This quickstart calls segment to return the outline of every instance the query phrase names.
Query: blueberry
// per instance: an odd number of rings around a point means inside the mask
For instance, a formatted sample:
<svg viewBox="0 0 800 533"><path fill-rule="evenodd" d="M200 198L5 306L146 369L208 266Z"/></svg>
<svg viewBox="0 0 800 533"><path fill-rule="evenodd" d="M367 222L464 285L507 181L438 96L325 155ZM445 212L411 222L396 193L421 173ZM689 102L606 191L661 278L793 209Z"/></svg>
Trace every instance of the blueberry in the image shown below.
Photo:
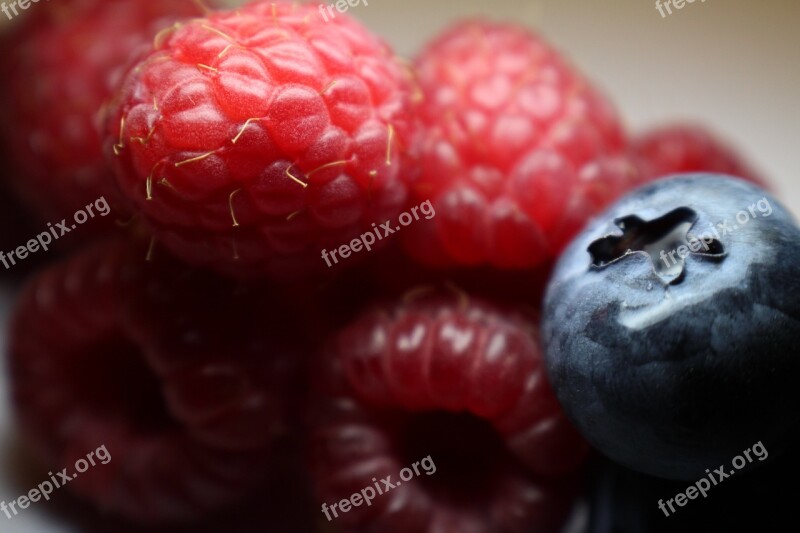
<svg viewBox="0 0 800 533"><path fill-rule="evenodd" d="M774 455L787 445L786 435L797 425L800 415L800 232L791 215L772 196L755 186L724 176L694 173L656 182L625 197L592 223L569 246L558 263L545 297L543 337L548 374L566 412L587 440L613 460L635 470L665 478L692 480L704 475L705 469L727 464L742 451L760 440Z"/></svg>

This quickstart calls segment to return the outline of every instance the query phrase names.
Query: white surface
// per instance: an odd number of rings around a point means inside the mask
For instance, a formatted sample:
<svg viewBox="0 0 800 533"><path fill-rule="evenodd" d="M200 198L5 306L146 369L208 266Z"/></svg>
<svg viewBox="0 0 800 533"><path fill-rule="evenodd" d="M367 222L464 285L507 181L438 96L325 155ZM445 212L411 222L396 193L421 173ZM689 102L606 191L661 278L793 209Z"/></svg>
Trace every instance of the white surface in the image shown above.
<svg viewBox="0 0 800 533"><path fill-rule="evenodd" d="M779 186L779 196L796 213L800 213L800 182L796 178L799 151L796 147L800 134L800 111L796 99L800 92L800 34L795 27L800 19L800 2L789 0L754 1L740 0L710 0L687 5L667 18L661 18L650 0L491 0L369 0L369 6L358 5L348 11L385 36L402 54L411 55L428 39L459 14L482 14L536 26L607 90L635 131L661 120L693 117L713 126L732 140ZM36 485L19 486L14 483L13 436L6 401L0 402L0 500L10 501ZM51 504L37 503L10 522L0 513L0 532L16 533L68 531L62 526L56 527ZM0 287L0 314L5 322L10 293L6 287ZM6 399L5 372L0 375L0 398Z"/></svg>

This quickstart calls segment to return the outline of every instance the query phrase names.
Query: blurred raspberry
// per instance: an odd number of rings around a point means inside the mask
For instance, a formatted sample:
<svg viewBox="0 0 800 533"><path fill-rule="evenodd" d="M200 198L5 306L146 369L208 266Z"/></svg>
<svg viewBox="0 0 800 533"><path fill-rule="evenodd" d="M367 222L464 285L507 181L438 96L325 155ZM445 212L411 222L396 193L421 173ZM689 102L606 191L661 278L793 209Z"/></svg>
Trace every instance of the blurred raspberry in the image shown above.
<svg viewBox="0 0 800 533"><path fill-rule="evenodd" d="M6 84L3 90L4 111L0 111L0 137L8 149L12 169L7 172L7 178L13 188L44 222L58 221L102 197L113 204L114 216L95 220L81 231L77 239L86 240L113 227L114 219L127 218L117 200L119 195L109 165L104 159L97 121L98 114L120 76L119 70L127 63L138 48L151 41L158 30L180 17L199 15L199 7L191 0L167 0L144 2L140 0L73 0L66 2L59 1L50 4L40 3L25 18L15 22L21 26L4 39L4 53L0 66Z"/></svg>
<svg viewBox="0 0 800 533"><path fill-rule="evenodd" d="M396 488L376 496L369 506L359 506L338 514L335 521L354 531L465 531L474 532L557 531L570 507L574 479L570 475L582 462L588 448L566 420L546 380L538 344L538 335L531 319L461 295L433 294L369 311L334 338L321 358L321 370L316 376L311 413L311 465L320 501L330 506L390 475L397 482L400 471L429 456L435 468L419 464L427 470L396 484Z"/></svg>
<svg viewBox="0 0 800 533"><path fill-rule="evenodd" d="M76 477L67 487L104 510L119 513L137 522L151 523L195 520L209 512L242 499L268 476L276 441L289 433L289 409L297 404L297 367L305 350L295 328L292 310L275 291L266 287L247 287L221 280L214 275L190 270L161 256L145 262L145 250L127 243L111 242L90 249L44 271L29 284L20 296L11 327L10 363L13 397L19 419L34 449L50 469L72 468L75 461L104 444L113 459Z"/></svg>
<svg viewBox="0 0 800 533"><path fill-rule="evenodd" d="M404 232L406 246L416 259L433 266L484 265L512 269L533 267L552 260L586 220L639 181L638 169L623 155L626 140L612 105L540 37L516 26L478 21L459 23L429 46L416 61L424 100L421 105L422 134L415 145L421 156L421 170L408 178L413 204L431 199L437 214L430 222L416 224Z"/></svg>
<svg viewBox="0 0 800 533"><path fill-rule="evenodd" d="M405 151L411 132L410 102L411 73L396 60L387 46L363 27L342 14L326 23L316 7L262 0L233 11L216 12L160 35L152 52L129 74L109 113L106 149L115 162L118 181L125 196L145 217L157 238L172 252L189 262L237 276L272 276L299 279L325 268L320 251L349 242L373 224L394 217L403 206L407 195L399 177L405 170Z"/></svg>
<svg viewBox="0 0 800 533"><path fill-rule="evenodd" d="M766 181L753 169L729 143L700 124L672 124L653 129L634 139L633 145L634 153L644 161L648 181L673 174L700 171L726 174L742 178L762 186L766 186Z"/></svg>

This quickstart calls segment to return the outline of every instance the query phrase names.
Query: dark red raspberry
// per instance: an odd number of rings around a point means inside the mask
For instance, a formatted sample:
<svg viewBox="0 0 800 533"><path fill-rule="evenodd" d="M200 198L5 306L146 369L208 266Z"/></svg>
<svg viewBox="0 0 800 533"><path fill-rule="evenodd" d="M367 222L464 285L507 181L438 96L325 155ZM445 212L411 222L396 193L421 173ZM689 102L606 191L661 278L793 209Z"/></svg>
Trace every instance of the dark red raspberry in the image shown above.
<svg viewBox="0 0 800 533"><path fill-rule="evenodd" d="M626 143L617 115L607 100L538 36L516 26L474 21L458 24L430 45L417 60L419 81L424 97L421 107L422 132L415 146L421 156L421 172L409 176L411 204L432 200L437 217L404 230L406 246L417 259L431 265L490 265L503 268L529 268L551 260L587 219L638 181L637 169L621 156Z"/></svg>
<svg viewBox="0 0 800 533"><path fill-rule="evenodd" d="M194 264L207 265L225 273L248 276L268 274L299 278L325 267L321 250L347 243L375 223L394 217L407 197L401 181L411 125L409 108L411 76L380 40L350 18L340 15L326 23L317 8L284 2L260 1L233 11L218 12L176 27L157 38L154 49L126 78L122 91L111 108L105 145L116 166L118 182L127 198L144 214L157 238L177 255Z"/></svg>
<svg viewBox="0 0 800 533"><path fill-rule="evenodd" d="M1 130L3 142L9 147L13 172L7 172L9 183L43 221L58 221L102 197L113 205L114 216L97 219L76 234L82 240L113 227L114 221L126 218L117 199L119 195L110 165L104 159L97 120L98 112L111 95L115 80L119 80L119 70L139 47L150 41L160 28L173 22L177 17L199 15L199 7L191 0L167 0L144 2L140 0L72 0L68 2L39 3L31 17L8 42L1 69L8 84L3 90L4 109Z"/></svg>
<svg viewBox="0 0 800 533"><path fill-rule="evenodd" d="M322 369L315 384L311 415L311 465L321 503L326 503L330 519L356 531L460 531L480 532L554 530L564 518L572 497L563 484L585 457L587 446L566 420L546 380L534 324L529 318L461 295L435 294L368 312L334 338L321 360ZM437 473L420 473L370 502L334 516L330 506L379 481L391 475L396 482L401 470L430 455Z"/></svg>
<svg viewBox="0 0 800 533"><path fill-rule="evenodd" d="M765 187L766 182L759 173L752 168L728 142L703 126L689 123L667 125L648 131L633 141L633 150L644 162L648 181L673 174L701 171L705 172L722 173L742 178Z"/></svg>
<svg viewBox="0 0 800 533"><path fill-rule="evenodd" d="M273 446L288 429L287 409L294 403L296 368L301 345L292 335L292 311L274 291L234 284L202 272L192 271L161 256L146 262L144 249L123 243L113 242L92 248L43 272L23 290L11 326L10 356L13 396L20 421L32 444L49 469L71 469L77 459L104 444L113 460L76 477L67 487L104 510L116 512L141 523L193 520L243 497L268 475Z"/></svg>

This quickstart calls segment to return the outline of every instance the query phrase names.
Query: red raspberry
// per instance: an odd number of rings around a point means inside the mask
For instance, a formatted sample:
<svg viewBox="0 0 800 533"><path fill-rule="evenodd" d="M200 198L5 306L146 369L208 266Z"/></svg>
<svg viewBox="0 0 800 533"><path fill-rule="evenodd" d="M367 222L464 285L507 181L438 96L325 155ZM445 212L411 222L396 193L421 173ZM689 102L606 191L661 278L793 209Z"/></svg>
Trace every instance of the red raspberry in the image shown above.
<svg viewBox="0 0 800 533"><path fill-rule="evenodd" d="M33 16L7 45L10 49L3 60L4 79L11 81L4 96L4 113L1 136L8 147L16 170L8 179L20 196L45 221L58 221L102 197L115 205L119 196L110 168L103 155L97 120L98 111L111 95L115 80L119 80L118 68L130 60L132 54L138 47L151 40L158 30L180 16L197 15L199 10L193 0L162 0L158 2L143 2L139 0L73 0L67 3L39 4ZM80 233L85 238L114 226L114 219L124 218L118 205L113 206L114 216L86 226Z"/></svg>
<svg viewBox="0 0 800 533"><path fill-rule="evenodd" d="M466 297L435 295L368 312L334 338L324 355L311 413L311 464L321 501L330 506L390 475L397 481L400 470L429 455L438 472L417 477L374 499L369 506L356 507L335 517L329 507L330 519L359 531L462 531L479 532L552 530L560 524L571 501L560 482L549 478L570 473L583 461L587 447L563 415L545 376L536 331L529 318Z"/></svg>
<svg viewBox="0 0 800 533"><path fill-rule="evenodd" d="M65 467L72 472L75 461L104 444L112 458L108 464L95 466L66 486L104 510L116 512L139 522L155 523L196 519L206 513L239 500L267 477L276 439L287 432L287 408L295 403L289 392L295 385L295 362L301 347L290 336L290 312L273 291L236 285L164 260L145 261L145 249L114 241L92 248L43 272L22 292L11 328L10 360L13 397L22 426L42 460L55 471Z"/></svg>
<svg viewBox="0 0 800 533"><path fill-rule="evenodd" d="M614 162L626 144L617 116L609 103L554 50L534 34L515 26L473 21L457 25L429 46L417 61L419 80L425 98L420 108L423 131L415 146L422 158L420 174L409 177L412 204L431 199L437 216L428 223L419 223L404 230L406 247L417 259L431 265L491 265L503 268L533 267L553 258L586 220L636 182L636 169L626 162Z"/></svg>
<svg viewBox="0 0 800 533"><path fill-rule="evenodd" d="M673 174L699 171L704 172L722 173L739 177L763 186L767 183L727 142L699 124L682 124L678 123L655 128L633 140L633 151L643 160L649 180Z"/></svg>
<svg viewBox="0 0 800 533"><path fill-rule="evenodd" d="M122 91L111 108L106 143L116 166L118 182L126 196L144 215L157 238L184 260L235 275L271 275L300 278L324 267L320 251L349 242L373 224L394 217L404 204L406 193L399 176L404 168L403 148L410 134L410 73L394 57L386 45L353 20L340 15L326 23L316 6L263 1L179 25L157 39L155 49L127 76Z"/></svg>

